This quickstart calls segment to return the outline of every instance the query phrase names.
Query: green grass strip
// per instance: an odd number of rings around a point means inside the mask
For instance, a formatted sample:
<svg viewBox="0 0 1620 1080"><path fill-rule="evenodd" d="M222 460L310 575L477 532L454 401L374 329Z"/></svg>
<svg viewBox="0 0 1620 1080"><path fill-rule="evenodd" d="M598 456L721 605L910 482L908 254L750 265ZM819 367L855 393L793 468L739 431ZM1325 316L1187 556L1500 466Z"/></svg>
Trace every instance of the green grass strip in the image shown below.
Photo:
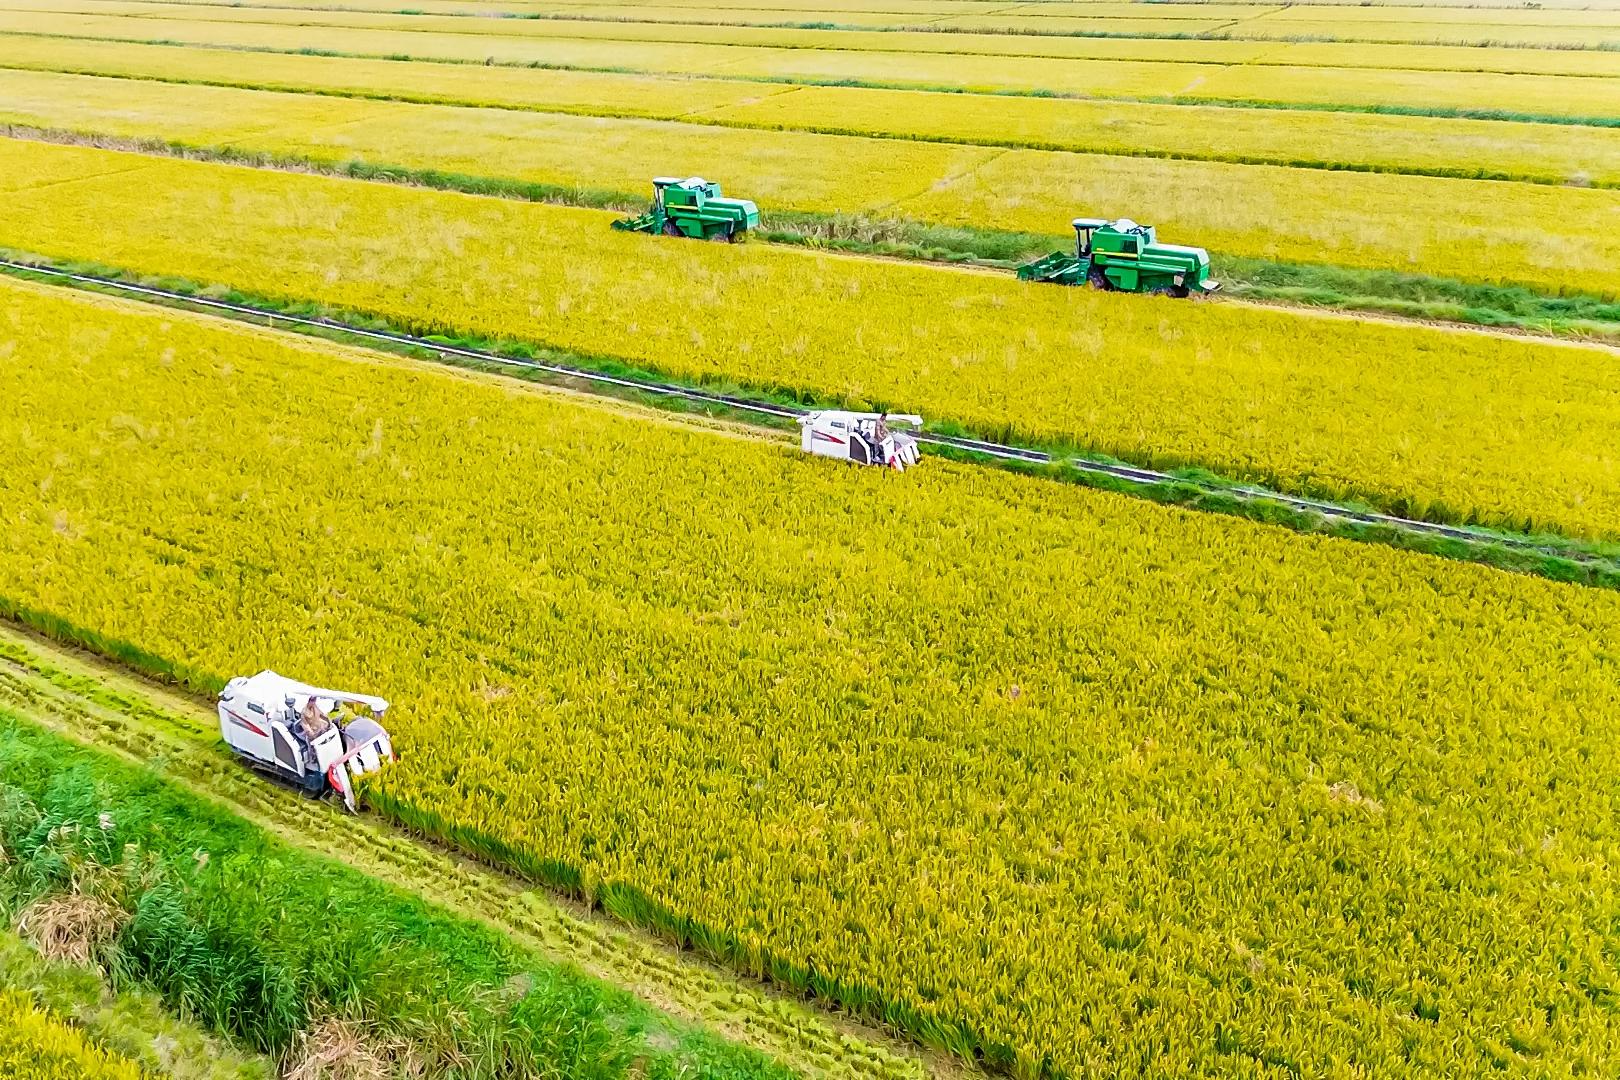
<svg viewBox="0 0 1620 1080"><path fill-rule="evenodd" d="M271 1080L276 1074L270 1062L261 1056L246 1054L168 1012L154 993L135 986L114 993L100 972L88 966L48 960L17 935L0 929L0 987L23 991L42 1009L71 1021L96 1043L141 1065L150 1075L171 1080Z"/></svg>
<svg viewBox="0 0 1620 1080"><path fill-rule="evenodd" d="M446 913L401 890L275 840L264 831L146 771L83 748L0 710L0 842L8 856L0 866L0 912L10 917L44 897L91 893L120 913L118 928L102 954L116 987L142 986L204 1026L284 1060L314 1022L343 1017L420 1063L427 1076L469 1078L524 1077L660 1080L786 1080L791 1074L765 1058L655 1012L629 995L563 966L546 964L483 926Z"/></svg>

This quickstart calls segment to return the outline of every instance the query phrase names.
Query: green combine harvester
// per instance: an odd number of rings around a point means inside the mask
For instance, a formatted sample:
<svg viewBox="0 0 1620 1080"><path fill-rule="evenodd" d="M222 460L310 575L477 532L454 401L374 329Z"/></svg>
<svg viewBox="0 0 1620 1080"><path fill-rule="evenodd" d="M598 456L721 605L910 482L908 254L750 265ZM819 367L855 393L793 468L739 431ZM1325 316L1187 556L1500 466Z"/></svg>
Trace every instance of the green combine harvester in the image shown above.
<svg viewBox="0 0 1620 1080"><path fill-rule="evenodd" d="M723 197L719 184L695 177L683 180L667 177L653 179L654 193L651 209L639 216L617 220L612 223L613 229L710 240L739 241L746 232L759 224L759 211L753 201Z"/></svg>
<svg viewBox="0 0 1620 1080"><path fill-rule="evenodd" d="M1075 252L1057 251L1017 269L1020 280L1068 285L1088 284L1100 290L1159 294L1180 297L1211 294L1221 286L1209 278L1210 262L1205 249L1157 243L1154 227L1139 225L1129 219L1077 218L1072 222L1078 236Z"/></svg>

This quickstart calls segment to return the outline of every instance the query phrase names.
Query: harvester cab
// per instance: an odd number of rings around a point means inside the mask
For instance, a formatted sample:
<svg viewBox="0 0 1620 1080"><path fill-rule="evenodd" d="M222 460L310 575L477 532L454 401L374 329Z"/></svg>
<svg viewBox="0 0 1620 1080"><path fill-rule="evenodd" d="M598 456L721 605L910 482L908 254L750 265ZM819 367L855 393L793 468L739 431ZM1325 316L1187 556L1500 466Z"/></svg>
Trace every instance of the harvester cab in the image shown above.
<svg viewBox="0 0 1620 1080"><path fill-rule="evenodd" d="M1154 226L1140 225L1129 219L1076 218L1072 223L1077 235L1075 253L1057 251L1017 269L1020 280L1070 285L1088 284L1100 290L1162 294L1178 297L1211 294L1221 287L1209 277L1210 261L1205 249L1158 243Z"/></svg>
<svg viewBox="0 0 1620 1080"><path fill-rule="evenodd" d="M918 461L917 439L912 435L895 429L891 425L902 424L915 428L921 425L922 417L911 414L860 413L838 410L821 410L800 417L803 450L811 454L868 465L886 466L901 471Z"/></svg>
<svg viewBox="0 0 1620 1080"><path fill-rule="evenodd" d="M254 768L289 782L316 796L335 791L352 813L357 810L355 783L360 776L380 770L385 763L395 760L390 738L381 721L389 706L383 698L311 686L266 670L251 677L234 677L221 692L217 708L223 740Z"/></svg>
<svg viewBox="0 0 1620 1080"><path fill-rule="evenodd" d="M661 177L653 179L653 201L647 213L614 221L613 228L621 230L735 242L759 224L759 212L753 201L724 197L719 184L696 177L684 179Z"/></svg>

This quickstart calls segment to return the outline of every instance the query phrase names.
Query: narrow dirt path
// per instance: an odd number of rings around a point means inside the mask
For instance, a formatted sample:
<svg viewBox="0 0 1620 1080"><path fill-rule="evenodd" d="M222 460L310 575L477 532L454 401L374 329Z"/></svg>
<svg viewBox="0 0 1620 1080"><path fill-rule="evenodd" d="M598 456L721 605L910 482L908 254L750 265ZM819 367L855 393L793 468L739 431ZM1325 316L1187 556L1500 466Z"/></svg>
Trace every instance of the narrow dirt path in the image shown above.
<svg viewBox="0 0 1620 1080"><path fill-rule="evenodd" d="M237 763L219 743L215 718L209 704L131 674L94 655L57 645L11 623L0 621L0 706L84 744L144 765L292 843L414 892L454 912L490 925L550 960L571 963L676 1016L763 1051L807 1076L872 1080L966 1080L983 1074L960 1060L912 1045L846 1017L813 1007L523 882L366 816L356 818L262 779Z"/></svg>

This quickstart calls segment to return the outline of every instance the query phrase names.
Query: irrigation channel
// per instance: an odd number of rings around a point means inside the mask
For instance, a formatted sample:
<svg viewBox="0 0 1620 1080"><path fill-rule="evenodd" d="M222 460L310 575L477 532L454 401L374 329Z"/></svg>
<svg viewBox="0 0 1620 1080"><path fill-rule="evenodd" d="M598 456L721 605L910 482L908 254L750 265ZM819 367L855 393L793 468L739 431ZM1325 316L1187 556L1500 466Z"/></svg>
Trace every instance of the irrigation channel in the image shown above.
<svg viewBox="0 0 1620 1080"><path fill-rule="evenodd" d="M671 383L616 375L591 368L502 355L456 346L402 333L371 329L332 318L303 316L39 264L0 259L0 270L40 276L82 288L105 290L153 303L196 308L238 319L263 320L268 327L332 332L393 347L418 350L479 364L574 380L601 393L629 391L665 401L715 407L762 424L796 419L816 410ZM1011 465L1064 467L1092 480L1120 482L1142 488L1176 489L1275 507L1301 515L1314 515L1330 523L1372 526L1468 544L1543 554L1579 562L1612 565L1612 560L1537 538L1401 517L1248 485L1220 482L1074 455L1055 455L1038 449L925 431L914 433L922 447Z"/></svg>

